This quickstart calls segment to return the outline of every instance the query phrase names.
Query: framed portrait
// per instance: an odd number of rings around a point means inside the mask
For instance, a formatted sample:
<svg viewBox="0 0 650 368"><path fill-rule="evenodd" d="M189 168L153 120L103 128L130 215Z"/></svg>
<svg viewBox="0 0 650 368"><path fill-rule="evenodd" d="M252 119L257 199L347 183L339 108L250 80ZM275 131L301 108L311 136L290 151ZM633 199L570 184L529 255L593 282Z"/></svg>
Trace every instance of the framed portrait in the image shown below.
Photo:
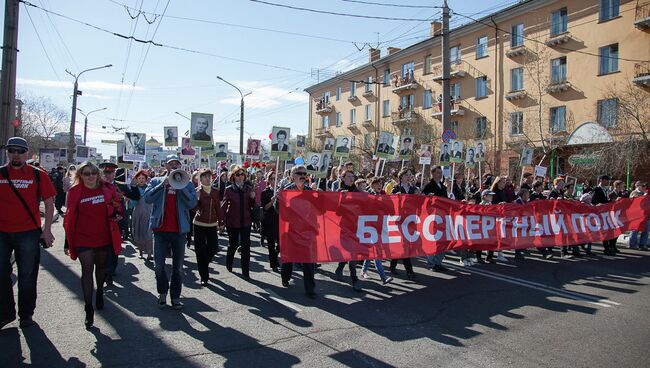
<svg viewBox="0 0 650 368"><path fill-rule="evenodd" d="M272 134L271 155L277 157L282 158L286 158L290 157L289 141L290 135L290 128L282 127L278 127L274 126L272 129Z"/></svg>
<svg viewBox="0 0 650 368"><path fill-rule="evenodd" d="M190 129L191 145L194 147L208 147L212 146L213 142L212 136L213 128L213 114L199 113L191 113L191 124Z"/></svg>
<svg viewBox="0 0 650 368"><path fill-rule="evenodd" d="M306 136L304 135L297 135L296 142L296 147L299 148L304 148L306 145Z"/></svg>
<svg viewBox="0 0 650 368"><path fill-rule="evenodd" d="M181 158L187 159L188 158L193 158L196 154L196 150L191 144L191 139L188 137L183 137L181 140L181 147L180 152Z"/></svg>
<svg viewBox="0 0 650 368"><path fill-rule="evenodd" d="M415 138L414 136L402 136L399 141L400 141L399 158L402 160L410 160L410 159L413 155L413 150Z"/></svg>
<svg viewBox="0 0 650 368"><path fill-rule="evenodd" d="M321 171L322 161L322 154L314 152L308 152L306 155L305 164L307 172L312 175L315 175Z"/></svg>
<svg viewBox="0 0 650 368"><path fill-rule="evenodd" d="M431 163L432 151L432 147L433 146L424 144L420 146L420 149L418 153L419 155L419 164L422 165L430 165Z"/></svg>
<svg viewBox="0 0 650 368"><path fill-rule="evenodd" d="M474 168L476 164L475 151L476 153L476 147L467 146L466 148L465 161L465 168Z"/></svg>
<svg viewBox="0 0 650 368"><path fill-rule="evenodd" d="M386 159L391 158L395 156L395 150L394 146L395 142L395 138L393 133L383 131L380 132L375 154L377 157Z"/></svg>
<svg viewBox="0 0 650 368"><path fill-rule="evenodd" d="M167 147L177 147L178 145L178 127L172 126L166 126L168 127L164 127L164 145Z"/></svg>
<svg viewBox="0 0 650 368"><path fill-rule="evenodd" d="M125 137L124 144L125 142L124 151L124 161L139 162L145 161L146 143L146 134L140 133L126 132Z"/></svg>
<svg viewBox="0 0 650 368"><path fill-rule="evenodd" d="M323 152L333 152L335 147L335 139L333 138L328 137L327 139L326 137L323 143Z"/></svg>
<svg viewBox="0 0 650 368"><path fill-rule="evenodd" d="M450 142L444 142L441 146L439 158L439 165L445 167L450 165L451 161L451 151Z"/></svg>
<svg viewBox="0 0 650 368"><path fill-rule="evenodd" d="M213 145L215 145L215 150L214 157L218 160L227 160L228 158L228 143L226 142L217 142Z"/></svg>
<svg viewBox="0 0 650 368"><path fill-rule="evenodd" d="M534 147L525 146L522 150L520 161L520 166L532 166L534 149L532 148Z"/></svg>
<svg viewBox="0 0 650 368"><path fill-rule="evenodd" d="M351 142L352 138L349 136L337 136L335 143L335 147L334 156L336 157L345 158L349 157L351 148Z"/></svg>
<svg viewBox="0 0 650 368"><path fill-rule="evenodd" d="M450 140L449 143L449 148L451 149L450 154L450 162L453 163L462 163L463 161L463 142L458 140Z"/></svg>
<svg viewBox="0 0 650 368"><path fill-rule="evenodd" d="M261 145L261 141L262 140L249 138L247 144L246 157L254 159L258 159L260 155Z"/></svg>

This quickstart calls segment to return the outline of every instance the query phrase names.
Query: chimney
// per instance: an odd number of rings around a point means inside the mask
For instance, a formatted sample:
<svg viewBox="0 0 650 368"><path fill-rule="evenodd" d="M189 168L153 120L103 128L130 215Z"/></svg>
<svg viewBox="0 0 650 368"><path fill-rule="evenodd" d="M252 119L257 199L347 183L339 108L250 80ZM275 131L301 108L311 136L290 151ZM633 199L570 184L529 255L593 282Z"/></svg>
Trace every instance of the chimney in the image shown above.
<svg viewBox="0 0 650 368"><path fill-rule="evenodd" d="M379 60L381 57L381 53L380 49L370 48L369 51L369 61L372 62Z"/></svg>
<svg viewBox="0 0 650 368"><path fill-rule="evenodd" d="M388 55L390 55L397 52L401 50L401 48L392 47L388 47L387 49L388 53Z"/></svg>
<svg viewBox="0 0 650 368"><path fill-rule="evenodd" d="M436 35L441 35L442 33L442 23L437 21L433 21L431 22L430 23L430 33L429 37L431 38L435 36Z"/></svg>

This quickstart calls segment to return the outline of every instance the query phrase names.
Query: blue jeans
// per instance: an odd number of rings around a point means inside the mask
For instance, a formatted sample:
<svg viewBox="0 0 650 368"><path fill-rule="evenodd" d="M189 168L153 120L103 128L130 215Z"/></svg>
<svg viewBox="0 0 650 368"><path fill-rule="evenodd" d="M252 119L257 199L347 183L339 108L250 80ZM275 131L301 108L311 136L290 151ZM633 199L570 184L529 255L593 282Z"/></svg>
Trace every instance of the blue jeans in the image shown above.
<svg viewBox="0 0 650 368"><path fill-rule="evenodd" d="M634 249L641 247L643 248L648 246L648 239L650 228L650 219L647 220L646 226L646 230L640 234L639 238L639 231L633 231L630 236L629 247Z"/></svg>
<svg viewBox="0 0 650 368"><path fill-rule="evenodd" d="M11 279L12 265L10 260L12 252L15 252L15 256L17 268L18 296L18 315L22 318L28 318L32 316L36 305L37 293L37 282L40 260L40 247L39 242L40 234L37 228L30 231L11 233L0 232L0 320L14 319L16 315L13 287Z"/></svg>
<svg viewBox="0 0 650 368"><path fill-rule="evenodd" d="M171 299L179 299L182 288L182 268L184 257L186 233L154 232L154 239L153 244L154 250L155 272L157 288L157 293L166 295L170 291L171 295ZM171 249L172 261L172 265L171 286L167 274L165 268L165 260L169 249Z"/></svg>
<svg viewBox="0 0 650 368"><path fill-rule="evenodd" d="M445 255L445 252L441 252L436 254L427 256L426 258L427 260L427 265L430 267L438 266L442 265L443 260Z"/></svg>
<svg viewBox="0 0 650 368"><path fill-rule="evenodd" d="M367 273L368 270L371 263L374 262L375 268L383 282L386 278L385 272L382 264L382 260L376 259L378 260L370 260L366 259L368 260L364 260L362 270L363 273Z"/></svg>

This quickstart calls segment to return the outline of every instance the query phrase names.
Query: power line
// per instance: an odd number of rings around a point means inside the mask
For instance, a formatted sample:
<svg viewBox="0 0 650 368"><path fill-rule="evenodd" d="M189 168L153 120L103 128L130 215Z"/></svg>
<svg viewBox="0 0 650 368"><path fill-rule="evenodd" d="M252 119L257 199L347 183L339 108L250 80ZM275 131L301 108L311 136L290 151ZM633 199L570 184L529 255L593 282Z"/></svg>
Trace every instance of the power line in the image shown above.
<svg viewBox="0 0 650 368"><path fill-rule="evenodd" d="M400 4L384 3L372 2L368 1L350 0L340 0L342 1L352 3L356 3L368 5L372 5L390 7L408 8L431 9L441 9L444 7L440 6L436 6L416 5L406 5Z"/></svg>
<svg viewBox="0 0 650 368"><path fill-rule="evenodd" d="M555 45L554 48L577 53L596 57L601 58L614 58L618 60L626 61L631 62L646 62L650 61L650 60L630 59L619 57L609 56L605 56L598 54L585 51L578 50L557 45ZM512 36L511 32L504 30L492 24L487 23L480 20L475 19L469 16L459 13L453 12L453 14L461 16L471 20L475 22ZM516 35L523 39L538 43L546 46L545 42L535 39L523 36L524 35Z"/></svg>
<svg viewBox="0 0 650 368"><path fill-rule="evenodd" d="M254 65L305 74L311 74L308 72L281 66L258 62L232 57L220 55L198 50L190 49L183 47L164 44L150 40L142 40L132 36L128 36L115 32L109 30L59 13L42 8L25 0L17 0L28 6L30 6L57 16L86 26L102 32L106 33L128 40L132 40L139 43L146 44L152 44L153 46L202 55L207 56Z"/></svg>
<svg viewBox="0 0 650 368"><path fill-rule="evenodd" d="M297 32L287 31L268 28L258 27L217 21L195 18L178 16L166 15L165 18L180 20L224 26L260 31L274 33L297 36L302 37L325 40L343 43L365 43L362 41L358 41L341 39L318 35L308 34ZM110 2L123 7L129 10L137 10L114 0L108 0ZM142 11L142 14L147 14L157 16L162 15L150 12Z"/></svg>
<svg viewBox="0 0 650 368"><path fill-rule="evenodd" d="M44 52L49 64L57 79L61 82L61 80L58 74L55 69L52 61L46 49L38 31L28 10L29 9L25 9L29 19L33 27L35 32Z"/></svg>
<svg viewBox="0 0 650 368"><path fill-rule="evenodd" d="M293 6L289 5L281 4L274 3L261 0L248 0L255 3L256 3L295 10L316 13L332 15L341 16L360 18L371 19L385 20L398 21L425 21L424 19L408 18L387 17L375 16L362 15L356 14L342 13L320 10L313 9Z"/></svg>

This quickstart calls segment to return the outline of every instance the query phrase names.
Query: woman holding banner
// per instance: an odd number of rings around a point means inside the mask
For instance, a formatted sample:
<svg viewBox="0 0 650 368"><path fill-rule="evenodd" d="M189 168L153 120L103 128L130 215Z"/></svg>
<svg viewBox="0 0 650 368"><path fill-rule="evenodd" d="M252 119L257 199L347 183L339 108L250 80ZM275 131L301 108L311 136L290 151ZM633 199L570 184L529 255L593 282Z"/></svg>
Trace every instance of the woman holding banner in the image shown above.
<svg viewBox="0 0 650 368"><path fill-rule="evenodd" d="M231 171L230 178L231 183L225 190L221 208L224 213L229 242L226 261L226 267L231 273L235 254L239 245L241 248L241 258L242 278L246 280L250 280L249 270L250 258L250 235L252 220L252 213L255 203L255 193L252 187L245 185L246 172L241 166L234 166Z"/></svg>
<svg viewBox="0 0 650 368"><path fill-rule="evenodd" d="M223 214L220 207L221 197L219 190L211 187L212 173L210 169L202 169L199 173L199 184L197 188L197 193L198 201L193 221L194 239L194 244L197 261L197 266L200 277L201 285L207 286L209 281L209 266L218 250L218 235L217 228L223 221Z"/></svg>
<svg viewBox="0 0 650 368"><path fill-rule="evenodd" d="M431 170L431 180L423 189L422 194L447 198L448 194L447 188L443 181L443 174L441 166L434 166ZM427 256L427 264L430 270L441 272L444 272L448 270L442 265L444 258L445 252L440 252L436 254Z"/></svg>
<svg viewBox="0 0 650 368"><path fill-rule="evenodd" d="M269 171L266 176L266 187L261 194L261 204L263 213L261 227L261 235L262 239L266 239L270 266L274 272L279 273L279 263L278 259L279 249L278 242L279 224L278 213L275 207L277 196L274 190L276 178L276 173L273 171Z"/></svg>
<svg viewBox="0 0 650 368"><path fill-rule="evenodd" d="M134 180L136 184L136 188L140 193L140 198L137 200L130 200L135 203L135 207L131 216L131 223L133 240L139 251L140 258L144 258L143 252L146 251L147 255L146 260L150 262L153 261L153 233L149 225L149 221L152 210L152 205L145 202L144 199L144 191L146 190L149 176L145 170L140 170L134 175Z"/></svg>
<svg viewBox="0 0 650 368"><path fill-rule="evenodd" d="M391 194L419 194L419 188L411 185L412 179L413 174L411 168L403 168L398 174L398 184L392 188ZM403 258L402 261L406 270L408 280L409 279L415 279L415 272L414 274L412 263L410 258ZM392 259L390 263L390 270L392 274L399 274L396 268L397 264L400 259Z"/></svg>
<svg viewBox="0 0 650 368"><path fill-rule="evenodd" d="M343 280L343 270L346 264L349 266L351 281L352 286L354 291L362 291L356 272L357 261L350 261L346 262L339 262L337 267L335 271L336 278L339 282ZM355 185L355 175L354 170L346 169L343 174L341 182L339 189L339 192L359 192Z"/></svg>

